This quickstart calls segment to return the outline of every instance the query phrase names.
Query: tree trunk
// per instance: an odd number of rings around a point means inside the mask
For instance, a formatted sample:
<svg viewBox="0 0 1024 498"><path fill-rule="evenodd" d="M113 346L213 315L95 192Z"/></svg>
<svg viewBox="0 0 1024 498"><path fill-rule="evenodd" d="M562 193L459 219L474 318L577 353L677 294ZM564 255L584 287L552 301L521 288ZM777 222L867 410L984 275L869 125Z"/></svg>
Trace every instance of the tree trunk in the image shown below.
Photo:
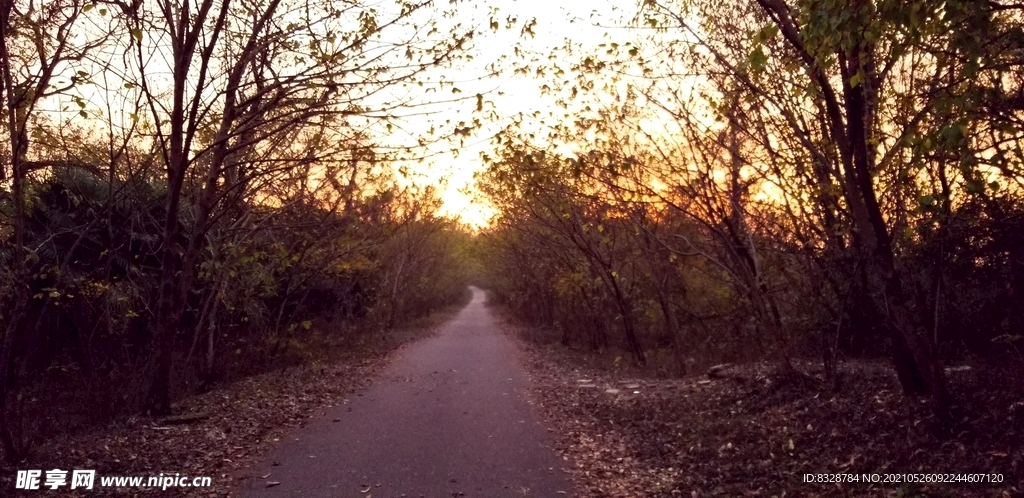
<svg viewBox="0 0 1024 498"><path fill-rule="evenodd" d="M16 375L14 351L15 345L15 336L22 327L29 301L29 270L24 242L26 211L25 196L23 188L24 172L22 165L28 146L28 136L26 132L24 112L19 117L19 106L25 106L24 93L19 92L14 85L7 42L10 30L10 15L13 4L5 2L0 9L0 60L2 64L2 93L6 106L6 125L11 148L11 191L14 207L13 217L11 221L13 232L13 245L11 253L12 269L12 286L13 296L9 315L1 318L6 322L0 342L0 402L0 436L7 461L12 462L22 459L25 450L8 406L16 384ZM4 167L0 165L0 179L4 179Z"/></svg>
<svg viewBox="0 0 1024 498"><path fill-rule="evenodd" d="M179 253L180 223L178 217L180 195L184 177L184 155L172 154L171 162L168 166L169 178L169 185L162 241L161 272L156 329L153 339L153 344L156 361L153 379L147 397L147 411L154 415L169 415L171 411L170 388L171 371L173 367L173 354L174 340L180 320L183 303L179 303L178 297L182 290L182 257ZM171 138L173 152L175 145L180 146L180 139Z"/></svg>
<svg viewBox="0 0 1024 498"><path fill-rule="evenodd" d="M853 75L873 73L873 67L864 67L863 60L869 57L856 44L846 59L846 68L843 72L845 97L847 110L847 139L852 151L847 163L861 201L858 203L869 226L862 227L867 243L862 246L864 256L868 259L869 291L879 307L884 310L893 341L893 360L904 391L907 395L929 394L932 398L935 415L944 426L948 419L948 392L944 373L926 337L922 336L918 322L909 308L900 275L896 268L891 238L874 190L867 135L870 111L865 92L871 78L865 76L857 87L849 83Z"/></svg>
<svg viewBox="0 0 1024 498"><path fill-rule="evenodd" d="M614 275L610 277L616 300L623 322L623 329L624 335L633 357L638 365L646 365L646 360L645 355L639 340L636 334L635 327L633 320L633 311L631 305L622 293Z"/></svg>

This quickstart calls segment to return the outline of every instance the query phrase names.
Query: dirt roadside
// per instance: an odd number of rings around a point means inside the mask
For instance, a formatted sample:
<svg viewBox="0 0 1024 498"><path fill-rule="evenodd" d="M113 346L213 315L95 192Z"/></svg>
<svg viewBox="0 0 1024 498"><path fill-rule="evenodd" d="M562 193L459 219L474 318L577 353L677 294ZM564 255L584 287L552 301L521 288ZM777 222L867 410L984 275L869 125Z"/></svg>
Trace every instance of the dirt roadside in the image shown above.
<svg viewBox="0 0 1024 498"><path fill-rule="evenodd" d="M632 497L919 497L1024 497L1024 403L1005 386L983 382L977 368L953 367L951 377L958 399L958 420L950 437L940 438L930 428L930 412L925 402L907 403L890 368L881 362L851 361L842 364L844 384L839 391L779 382L768 364L743 365L713 379L701 374L680 379L660 378L627 368L595 368L593 354L519 340L532 385L531 396L556 435L558 450L575 462L570 472L580 496L619 498ZM948 484L863 482L829 483L804 482L805 474L831 476L879 475L881 480L891 476L930 479L942 474L955 479L988 479L988 483L953 482ZM814 363L798 365L804 371L814 373ZM508 334L518 337L518 329L507 325Z"/></svg>
<svg viewBox="0 0 1024 498"><path fill-rule="evenodd" d="M291 432L307 425L311 419L324 414L327 408L366 388L380 372L412 342L435 334L439 326L459 310L453 308L415 327L388 333L389 340L328 363L295 367L254 376L219 386L208 392L183 399L176 403L176 416L200 415L201 419L192 422L175 424L148 417L136 416L68 436L52 438L34 448L28 461L0 469L0 496L67 496L92 498L109 496L210 497L227 497L238 484L238 474L260 461ZM116 488L81 490L70 490L71 470L96 470L96 485L100 476L168 476L209 477L213 485L203 488L170 488L166 489ZM48 488L32 491L14 490L16 470L44 470L59 469L67 471L69 484L55 491Z"/></svg>

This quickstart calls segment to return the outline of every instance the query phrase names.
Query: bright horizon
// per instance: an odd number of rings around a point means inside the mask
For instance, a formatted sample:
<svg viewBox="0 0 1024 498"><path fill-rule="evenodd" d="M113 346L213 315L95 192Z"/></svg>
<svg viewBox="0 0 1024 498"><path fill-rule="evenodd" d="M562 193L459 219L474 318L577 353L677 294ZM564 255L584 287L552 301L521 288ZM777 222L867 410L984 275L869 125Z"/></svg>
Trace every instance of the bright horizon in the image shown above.
<svg viewBox="0 0 1024 498"><path fill-rule="evenodd" d="M503 57L514 59L514 47L518 44L528 56L545 62L548 55L570 42L581 45L584 50L594 49L606 39L607 29L594 25L599 22L609 25L621 25L631 12L620 9L610 2L595 3L578 0L549 1L539 0L515 0L500 7L496 19L504 20L510 16L519 20L510 30L502 28L476 40L472 49L474 63L445 72L446 76L454 74L456 80L471 80L459 86L465 96L483 95L485 113L492 113L499 118L495 122L481 117L481 129L466 139L465 144L456 154L444 152L409 168L419 178L410 181L417 184L441 186L442 207L439 214L455 218L475 229L487 227L496 211L475 188L474 175L484 169L480 154L489 149L492 136L508 123L508 118L519 113L551 112L556 98L542 95L541 86L553 77L502 73L494 77L479 77L486 72L485 66ZM470 99L434 116L434 121L444 121L450 113L452 122L471 121L476 102ZM521 26L535 18L534 36L520 36ZM526 60L507 60L503 66L524 65ZM557 61L566 71L572 60ZM564 78L573 77L567 73Z"/></svg>
<svg viewBox="0 0 1024 498"><path fill-rule="evenodd" d="M611 2L514 0L500 6L495 14L485 6L463 6L455 18L444 23L478 27L484 34L475 38L468 52L473 58L468 63L456 62L451 69L432 69L428 77L434 86L414 94L415 88L389 89L383 99L408 99L410 116L400 117L394 132L382 124L369 127L370 138L383 148L406 146L420 137L442 136L460 122L480 121L480 126L465 138L464 144L452 152L452 142L443 141L411 154L426 156L422 161L398 161L393 168L402 184L438 188L442 204L438 214L453 217L476 230L488 226L496 211L475 187L474 175L484 169L480 155L489 149L494 134L509 124L510 118L518 114L563 119L554 115L565 111L555 106L556 97L542 94L541 87L555 79L553 74L515 73L514 68L560 65L566 72L560 79L567 81L575 77L567 67L584 56L579 52L559 61L548 57L571 44L584 53L597 50L599 45L611 41L610 36L630 35L631 30L614 30L596 25L621 26L634 14L635 4L620 9ZM114 75L112 83L107 81L107 71L95 74L103 82L97 86L81 85L76 89L80 97L57 96L39 110L60 120L88 112L85 129L97 126L95 133L106 133L107 121L88 119L109 114L109 124L126 123L133 119L131 86L121 90L118 78L138 78L128 73ZM82 22L94 23L92 27L102 30L109 17L92 12ZM164 54L154 50L146 64L162 65ZM435 84L440 80L454 83L461 93L448 95L449 88ZM493 31L487 27L492 18L499 22L499 29ZM522 33L523 27L532 21L532 36ZM431 135L427 130L436 127L441 135ZM113 60L115 53L105 54ZM474 97L482 95L482 103Z"/></svg>

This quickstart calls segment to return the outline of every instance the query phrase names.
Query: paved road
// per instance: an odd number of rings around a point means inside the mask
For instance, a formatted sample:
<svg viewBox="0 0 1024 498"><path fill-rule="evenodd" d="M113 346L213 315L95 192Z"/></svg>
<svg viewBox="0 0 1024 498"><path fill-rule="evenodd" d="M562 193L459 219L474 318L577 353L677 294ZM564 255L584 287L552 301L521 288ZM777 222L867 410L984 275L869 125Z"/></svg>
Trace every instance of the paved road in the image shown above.
<svg viewBox="0 0 1024 498"><path fill-rule="evenodd" d="M562 468L567 464L550 449L551 439L523 395L528 382L515 357L514 345L498 331L493 318L483 304L485 293L473 287L473 300L434 337L411 344L367 391L328 411L325 417L312 421L306 428L296 431L263 463L247 472L250 476L237 491L242 497L443 497L551 497L572 496L572 490ZM268 489L268 480L282 483Z"/></svg>

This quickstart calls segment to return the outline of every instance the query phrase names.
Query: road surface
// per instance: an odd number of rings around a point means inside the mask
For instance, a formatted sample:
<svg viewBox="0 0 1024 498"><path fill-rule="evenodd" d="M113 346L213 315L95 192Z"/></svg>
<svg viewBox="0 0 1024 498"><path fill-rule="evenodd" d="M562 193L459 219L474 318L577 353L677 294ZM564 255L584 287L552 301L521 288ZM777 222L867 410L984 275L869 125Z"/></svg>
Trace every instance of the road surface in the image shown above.
<svg viewBox="0 0 1024 498"><path fill-rule="evenodd" d="M243 497L351 497L374 498L401 497L556 497L573 495L570 484L561 468L569 465L551 450L551 438L524 397L528 383L524 372L517 362L514 344L498 330L495 320L484 306L484 292L472 287L473 300L435 336L409 345L367 390L295 432L261 464L249 471L237 494Z"/></svg>

